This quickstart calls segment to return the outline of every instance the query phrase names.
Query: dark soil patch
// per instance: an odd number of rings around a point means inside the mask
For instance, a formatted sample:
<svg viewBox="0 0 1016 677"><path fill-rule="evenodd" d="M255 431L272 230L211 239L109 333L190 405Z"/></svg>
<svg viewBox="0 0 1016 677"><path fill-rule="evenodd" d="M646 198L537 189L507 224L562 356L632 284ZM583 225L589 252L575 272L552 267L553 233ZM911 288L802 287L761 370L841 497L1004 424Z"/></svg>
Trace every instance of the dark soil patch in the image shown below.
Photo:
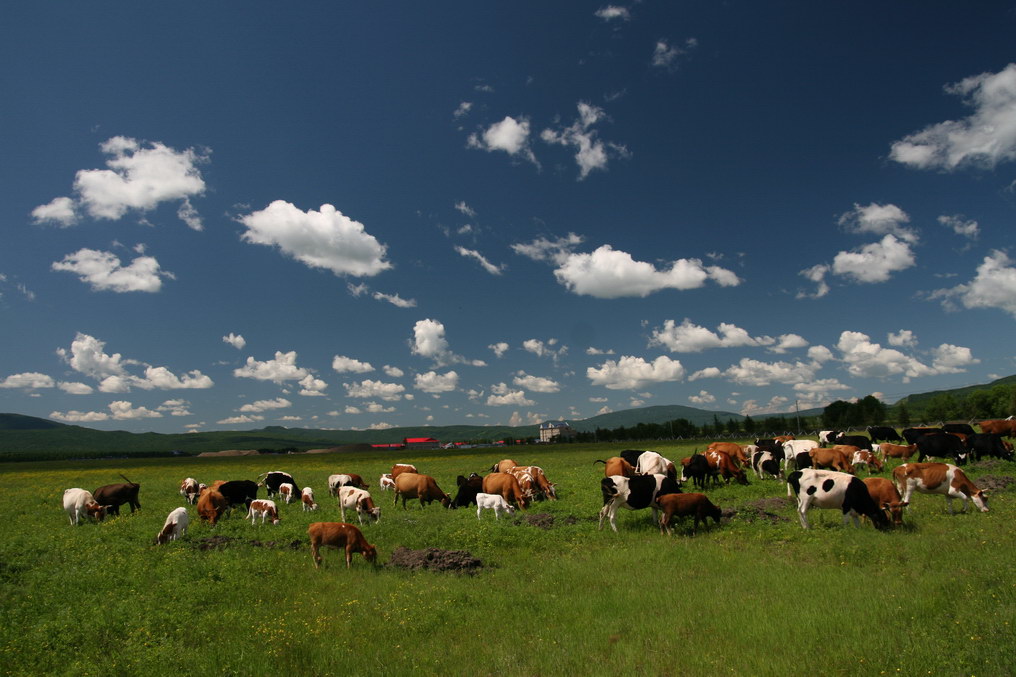
<svg viewBox="0 0 1016 677"><path fill-rule="evenodd" d="M787 521L790 519L773 511L783 510L792 505L789 499L781 497L771 497L750 502L741 507L737 513L741 518L750 522L761 521L773 523ZM724 511L724 516L728 516L726 511Z"/></svg>
<svg viewBox="0 0 1016 677"><path fill-rule="evenodd" d="M536 513L534 514L524 514L518 515L513 523L515 525L523 525L532 526L544 529L550 529L558 524L557 520L552 514L544 513ZM567 525L572 525L578 522L578 518L572 516L568 516L560 520L560 524Z"/></svg>
<svg viewBox="0 0 1016 677"><path fill-rule="evenodd" d="M392 553L388 566L413 570L425 569L436 571L450 571L456 573L474 574L484 566L481 560L467 551L461 550L445 550L437 548L430 548L419 550L411 549L400 545Z"/></svg>
<svg viewBox="0 0 1016 677"><path fill-rule="evenodd" d="M306 546L304 541L298 539L289 542L275 541L261 541L256 539L248 540L222 535L214 535L199 539L191 543L192 547L201 551L214 550L221 550L226 548L244 545L277 549L299 550Z"/></svg>
<svg viewBox="0 0 1016 677"><path fill-rule="evenodd" d="M1016 477L1011 476L993 475L987 475L977 478L975 483L979 489L990 491L1003 491L1008 489L1012 484L1016 483Z"/></svg>

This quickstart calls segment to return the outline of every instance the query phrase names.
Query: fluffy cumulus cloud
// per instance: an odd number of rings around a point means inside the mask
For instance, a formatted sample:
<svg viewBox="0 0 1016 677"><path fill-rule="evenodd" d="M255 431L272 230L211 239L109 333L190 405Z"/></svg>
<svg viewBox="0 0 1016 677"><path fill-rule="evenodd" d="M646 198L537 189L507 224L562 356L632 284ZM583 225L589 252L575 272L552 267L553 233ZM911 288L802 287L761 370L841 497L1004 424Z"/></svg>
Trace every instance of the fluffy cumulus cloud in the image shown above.
<svg viewBox="0 0 1016 677"><path fill-rule="evenodd" d="M1001 310L1016 318L1016 269L1008 255L1001 251L993 250L978 267L975 276L970 282L948 289L939 290L931 294L931 298L941 298L948 308L954 307L954 299L967 308L989 308Z"/></svg>
<svg viewBox="0 0 1016 677"><path fill-rule="evenodd" d="M681 363L666 356L661 356L648 363L644 358L632 356L623 356L616 360L608 360L599 367L587 367L587 376L592 384L615 390L631 390L645 388L658 383L680 381L684 376L685 370Z"/></svg>
<svg viewBox="0 0 1016 677"><path fill-rule="evenodd" d="M533 406L535 402L526 398L524 390L513 390L506 384L502 382L491 387L492 394L488 396L486 402L488 406Z"/></svg>
<svg viewBox="0 0 1016 677"><path fill-rule="evenodd" d="M26 372L18 374L13 374L0 381L0 388L7 389L22 389L29 390L51 388L56 385L54 379L48 375L36 372Z"/></svg>
<svg viewBox="0 0 1016 677"><path fill-rule="evenodd" d="M63 260L52 263L52 270L74 273L95 291L132 292L136 291L149 292L160 292L163 277L173 278L173 274L162 270L158 261L152 256L139 256L125 266L114 253L84 248L76 252L65 256Z"/></svg>
<svg viewBox="0 0 1016 677"><path fill-rule="evenodd" d="M387 247L365 231L364 225L344 215L330 204L323 204L318 211L303 211L289 202L276 200L263 210L242 216L238 219L247 229L241 237L251 243L277 247L285 254L312 268L320 268L332 271L336 275L363 277L374 276L392 267L385 259Z"/></svg>
<svg viewBox="0 0 1016 677"><path fill-rule="evenodd" d="M197 166L208 159L208 152L199 152L192 148L178 151L159 142L147 143L118 135L100 145L101 151L109 157L106 162L107 169L78 170L74 182L75 199L62 197L36 208L32 214L37 223L53 222L65 227L76 223L82 210L93 218L115 220L122 218L129 210L148 212L164 202L180 202L179 215L191 228L202 230L201 220L189 202L190 198L203 195L206 185Z"/></svg>
<svg viewBox="0 0 1016 677"><path fill-rule="evenodd" d="M887 348L870 340L869 336L860 332L843 331L837 345L842 354L841 359L848 373L855 377L872 378L881 378L900 377L905 384L916 378L948 373L963 373L970 366L979 362L967 348L950 344L942 344L931 351L931 365L926 364L914 356L906 354L895 348Z"/></svg>
<svg viewBox="0 0 1016 677"><path fill-rule="evenodd" d="M223 342L228 344L241 351L246 345L246 341L242 335L231 333L222 337Z"/></svg>
<svg viewBox="0 0 1016 677"><path fill-rule="evenodd" d="M470 148L482 149L489 152L502 151L513 157L522 158L538 166L539 164L529 144L530 130L530 121L522 115L519 119L507 116L500 121L491 125L481 132L472 134L468 137L467 144Z"/></svg>
<svg viewBox="0 0 1016 677"><path fill-rule="evenodd" d="M332 366L333 370L339 373L367 373L374 370L372 365L368 362L363 362L349 357L337 355L333 357Z"/></svg>
<svg viewBox="0 0 1016 677"><path fill-rule="evenodd" d="M714 348L749 347L775 344L775 339L766 336L760 337L753 337L745 330L733 324L723 322L719 326L719 333L715 333L707 328L694 324L687 317L679 326L672 320L667 320L662 328L654 329L649 342L650 346L659 345L665 346L672 352L692 353Z"/></svg>
<svg viewBox="0 0 1016 677"><path fill-rule="evenodd" d="M670 264L669 268L659 270L651 263L634 260L630 254L614 249L609 245L603 245L591 253L574 253L564 257L554 274L558 281L575 294L607 299L627 297L644 297L665 289L687 290L703 287L709 279L723 286L737 286L741 281L732 271L715 266L704 266L699 259L679 259Z"/></svg>
<svg viewBox="0 0 1016 677"><path fill-rule="evenodd" d="M505 342L499 342L497 343L488 345L489 349L494 352L494 353L497 358L501 358L507 352L509 348L509 344Z"/></svg>
<svg viewBox="0 0 1016 677"><path fill-rule="evenodd" d="M262 413L271 410L288 408L292 406L292 402L284 398L280 397L270 400L260 400L241 406L238 411L242 413Z"/></svg>
<svg viewBox="0 0 1016 677"><path fill-rule="evenodd" d="M249 378L262 381L268 381L281 384L287 381L299 381L311 374L308 370L297 366L297 351L286 352L276 351L273 360L259 361L252 356L248 357L244 366L234 370L234 376L238 378Z"/></svg>
<svg viewBox="0 0 1016 677"><path fill-rule="evenodd" d="M973 112L962 120L951 120L931 125L892 144L890 158L897 162L919 169L936 169L951 171L964 167L991 168L1002 162L1016 160L1016 63L1011 63L998 73L981 73L945 87L947 93L961 96Z"/></svg>
<svg viewBox="0 0 1016 677"><path fill-rule="evenodd" d="M792 362L780 361L770 363L749 358L743 358L736 364L731 366L722 373L730 381L743 385L758 386L767 386L773 383L792 384L812 380L822 365L814 361L809 362L797 361Z"/></svg>
<svg viewBox="0 0 1016 677"><path fill-rule="evenodd" d="M888 234L879 242L869 244L850 252L840 252L835 256L832 266L833 273L860 283L878 283L888 281L892 274L911 267L915 265L915 258L908 242L897 239L893 234Z"/></svg>
<svg viewBox="0 0 1016 677"><path fill-rule="evenodd" d="M56 352L72 369L99 382L98 388L101 392L114 393L128 392L133 388L148 390L159 389L208 389L214 385L213 380L196 369L181 375L175 374L166 367L147 365L132 359L124 359L120 353L109 354L105 353L105 342L86 334L78 333L69 349L60 348ZM130 373L128 367L144 367L144 376ZM73 384L73 389L81 392L81 384Z"/></svg>
<svg viewBox="0 0 1016 677"><path fill-rule="evenodd" d="M971 240L976 240L980 232L978 221L968 219L961 215L956 215L940 215L937 220L940 224L950 229L956 234Z"/></svg>
<svg viewBox="0 0 1016 677"><path fill-rule="evenodd" d="M366 379L358 383L344 384L348 397L360 399L367 399L378 398L387 401L397 401L402 399L405 388L403 385L395 383L387 383L377 380Z"/></svg>
<svg viewBox="0 0 1016 677"><path fill-rule="evenodd" d="M839 218L838 223L848 231L856 234L875 235L883 235L892 234L902 240L913 243L918 240L916 232L905 226L910 222L910 217L896 205L890 204L882 205L875 203L864 206L855 203L853 209L843 214Z"/></svg>
<svg viewBox="0 0 1016 677"><path fill-rule="evenodd" d="M411 353L432 360L436 365L441 366L458 363L466 363L475 366L486 366L482 360L469 360L452 352L445 336L445 327L439 320L425 319L416 322L414 326L414 336L410 343Z"/></svg>
<svg viewBox="0 0 1016 677"><path fill-rule="evenodd" d="M517 375L513 378L513 384L531 392L550 393L559 392L560 386L556 381L543 377L539 377L527 374L523 371L519 371Z"/></svg>
<svg viewBox="0 0 1016 677"><path fill-rule="evenodd" d="M546 341L533 338L524 340L522 346L525 351L533 354L539 357L549 357L556 363L558 359L566 355L569 348L565 345L558 346L558 339L552 337Z"/></svg>
<svg viewBox="0 0 1016 677"><path fill-rule="evenodd" d="M697 405L704 405L711 404L716 402L716 397L707 391L705 390L701 390L697 395L692 395L688 397L689 401Z"/></svg>
<svg viewBox="0 0 1016 677"><path fill-rule="evenodd" d="M323 396L326 394L323 391L327 388L328 384L324 381L315 377L310 373L298 382L300 386L299 394L302 396Z"/></svg>
<svg viewBox="0 0 1016 677"><path fill-rule="evenodd" d="M579 168L579 180L585 179L592 170L605 170L610 157L627 157L631 153L622 145L600 140L594 126L606 117L602 109L584 102L578 102L579 117L570 126L557 129L546 129L541 132L541 139L546 143L570 147L575 150L575 161Z"/></svg>
<svg viewBox="0 0 1016 677"><path fill-rule="evenodd" d="M543 237L538 238L530 243L518 243L511 245L514 252L536 261L555 263L559 265L563 263L569 258L576 247L584 242L584 237L573 233L553 240Z"/></svg>
<svg viewBox="0 0 1016 677"><path fill-rule="evenodd" d="M438 395L448 392L453 392L458 386L459 375L455 371L451 370L442 374L432 371L416 375L414 386L417 390L433 395Z"/></svg>

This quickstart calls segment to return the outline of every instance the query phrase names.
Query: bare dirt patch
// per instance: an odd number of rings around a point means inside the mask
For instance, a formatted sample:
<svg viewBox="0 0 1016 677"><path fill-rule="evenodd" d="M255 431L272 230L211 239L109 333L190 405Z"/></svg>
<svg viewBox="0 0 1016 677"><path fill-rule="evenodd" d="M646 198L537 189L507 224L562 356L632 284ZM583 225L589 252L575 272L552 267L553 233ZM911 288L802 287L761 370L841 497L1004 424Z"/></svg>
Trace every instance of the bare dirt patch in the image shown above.
<svg viewBox="0 0 1016 677"><path fill-rule="evenodd" d="M199 539L191 543L191 547L202 551L215 550L220 550L230 547L247 546L277 549L299 550L306 546L304 541L298 539L290 541L262 541L255 539L244 539L221 535L214 535Z"/></svg>
<svg viewBox="0 0 1016 677"><path fill-rule="evenodd" d="M1011 485L1016 484L1016 477L1001 475L986 475L977 479L975 483L979 489L990 491L1003 491L1008 489Z"/></svg>
<svg viewBox="0 0 1016 677"><path fill-rule="evenodd" d="M559 521L552 514L546 513L537 513L533 514L521 514L517 516L513 523L516 526L522 525L531 526L544 529L550 529L559 525L572 525L578 522L578 518L571 516L565 517Z"/></svg>
<svg viewBox="0 0 1016 677"><path fill-rule="evenodd" d="M742 519L752 522L760 521L774 523L788 521L788 518L775 512L784 510L793 505L789 499L781 497L769 497L750 502L744 505L738 511L730 511L730 516L727 510L723 511L723 517L732 517L736 513Z"/></svg>
<svg viewBox="0 0 1016 677"><path fill-rule="evenodd" d="M415 570L425 569L436 571L450 571L454 573L474 574L484 567L482 561L467 551L461 550L445 550L437 548L429 548L418 550L411 549L400 545L393 551L387 566Z"/></svg>

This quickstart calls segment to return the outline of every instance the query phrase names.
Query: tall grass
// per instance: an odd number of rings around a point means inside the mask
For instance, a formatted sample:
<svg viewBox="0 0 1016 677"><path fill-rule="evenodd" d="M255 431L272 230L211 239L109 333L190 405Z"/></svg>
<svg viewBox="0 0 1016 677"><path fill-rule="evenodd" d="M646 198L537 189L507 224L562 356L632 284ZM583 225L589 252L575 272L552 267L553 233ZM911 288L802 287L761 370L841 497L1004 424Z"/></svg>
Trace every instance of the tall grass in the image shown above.
<svg viewBox="0 0 1016 677"><path fill-rule="evenodd" d="M6 517L0 524L0 671L5 674L272 675L293 671L316 675L490 674L494 675L721 674L1012 674L1016 583L1012 577L1014 491L1000 491L992 497L991 513L949 515L942 497L916 495L905 529L887 533L842 526L838 513L812 514L813 530L802 531L789 504L775 509L776 518L751 519L754 501L787 494L785 484L769 481L707 490L715 504L741 511L722 525L690 534L690 523L663 538L646 511L618 514L619 533L596 529L602 466L591 464L623 447L572 445L511 450L521 462L541 464L562 498L530 509L554 516L551 529L536 528L515 517L477 520L475 511L392 507L392 495L376 489L376 478L395 460L413 462L453 495L456 475L482 471L499 458L490 451L195 459L154 459L1 465ZM348 571L338 551L327 550L323 570L314 570L305 542L308 523L340 519L324 483L328 475L342 470L363 474L383 511L381 522L362 528L386 563L394 547L466 549L487 565L474 576L370 566L357 555ZM183 502L176 489L186 475L205 481L250 478L271 469L285 470L316 491L321 510L305 514L297 504L283 506L280 526L253 526L236 514L213 529L194 520L185 539L158 547L151 544L167 513ZM119 472L140 483L142 510L97 524L70 527L60 505L64 488L119 482ZM1015 464L970 469L970 477L1016 474ZM236 539L220 550L196 547L212 534ZM671 444L656 449L674 460L692 452L690 446Z"/></svg>

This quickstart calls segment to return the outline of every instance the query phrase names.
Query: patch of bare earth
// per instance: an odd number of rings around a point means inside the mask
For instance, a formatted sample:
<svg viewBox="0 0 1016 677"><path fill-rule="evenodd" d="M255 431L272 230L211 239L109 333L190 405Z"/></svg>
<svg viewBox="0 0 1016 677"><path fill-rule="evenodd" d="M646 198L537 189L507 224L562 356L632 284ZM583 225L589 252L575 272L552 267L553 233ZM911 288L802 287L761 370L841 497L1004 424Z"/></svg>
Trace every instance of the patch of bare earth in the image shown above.
<svg viewBox="0 0 1016 677"><path fill-rule="evenodd" d="M521 525L532 526L544 529L550 529L559 524L553 514L545 513L540 513L530 514L519 514L515 519L513 525ZM578 519L573 516L568 516L560 520L560 524L567 525L571 525L577 523Z"/></svg>
<svg viewBox="0 0 1016 677"><path fill-rule="evenodd" d="M1008 489L1011 485L1016 484L1016 477L1001 475L988 475L977 478L975 483L979 489L990 491L1003 491Z"/></svg>
<svg viewBox="0 0 1016 677"><path fill-rule="evenodd" d="M278 549L299 550L306 546L305 542L298 539L290 541L262 541L255 539L250 540L221 535L213 535L196 540L191 543L191 547L202 551L213 550L221 550L226 548L245 545L250 546Z"/></svg>
<svg viewBox="0 0 1016 677"><path fill-rule="evenodd" d="M738 511L728 510L723 511L723 517L732 517L735 513L742 519L752 522L760 521L773 523L778 522L788 521L788 518L776 512L785 510L793 505L789 499L782 497L769 497L750 502L744 505Z"/></svg>
<svg viewBox="0 0 1016 677"><path fill-rule="evenodd" d="M436 548L430 548L415 550L399 545L392 553L388 566L413 570L426 569L436 571L450 571L454 573L474 574L484 567L482 561L467 551L461 550L447 550Z"/></svg>

